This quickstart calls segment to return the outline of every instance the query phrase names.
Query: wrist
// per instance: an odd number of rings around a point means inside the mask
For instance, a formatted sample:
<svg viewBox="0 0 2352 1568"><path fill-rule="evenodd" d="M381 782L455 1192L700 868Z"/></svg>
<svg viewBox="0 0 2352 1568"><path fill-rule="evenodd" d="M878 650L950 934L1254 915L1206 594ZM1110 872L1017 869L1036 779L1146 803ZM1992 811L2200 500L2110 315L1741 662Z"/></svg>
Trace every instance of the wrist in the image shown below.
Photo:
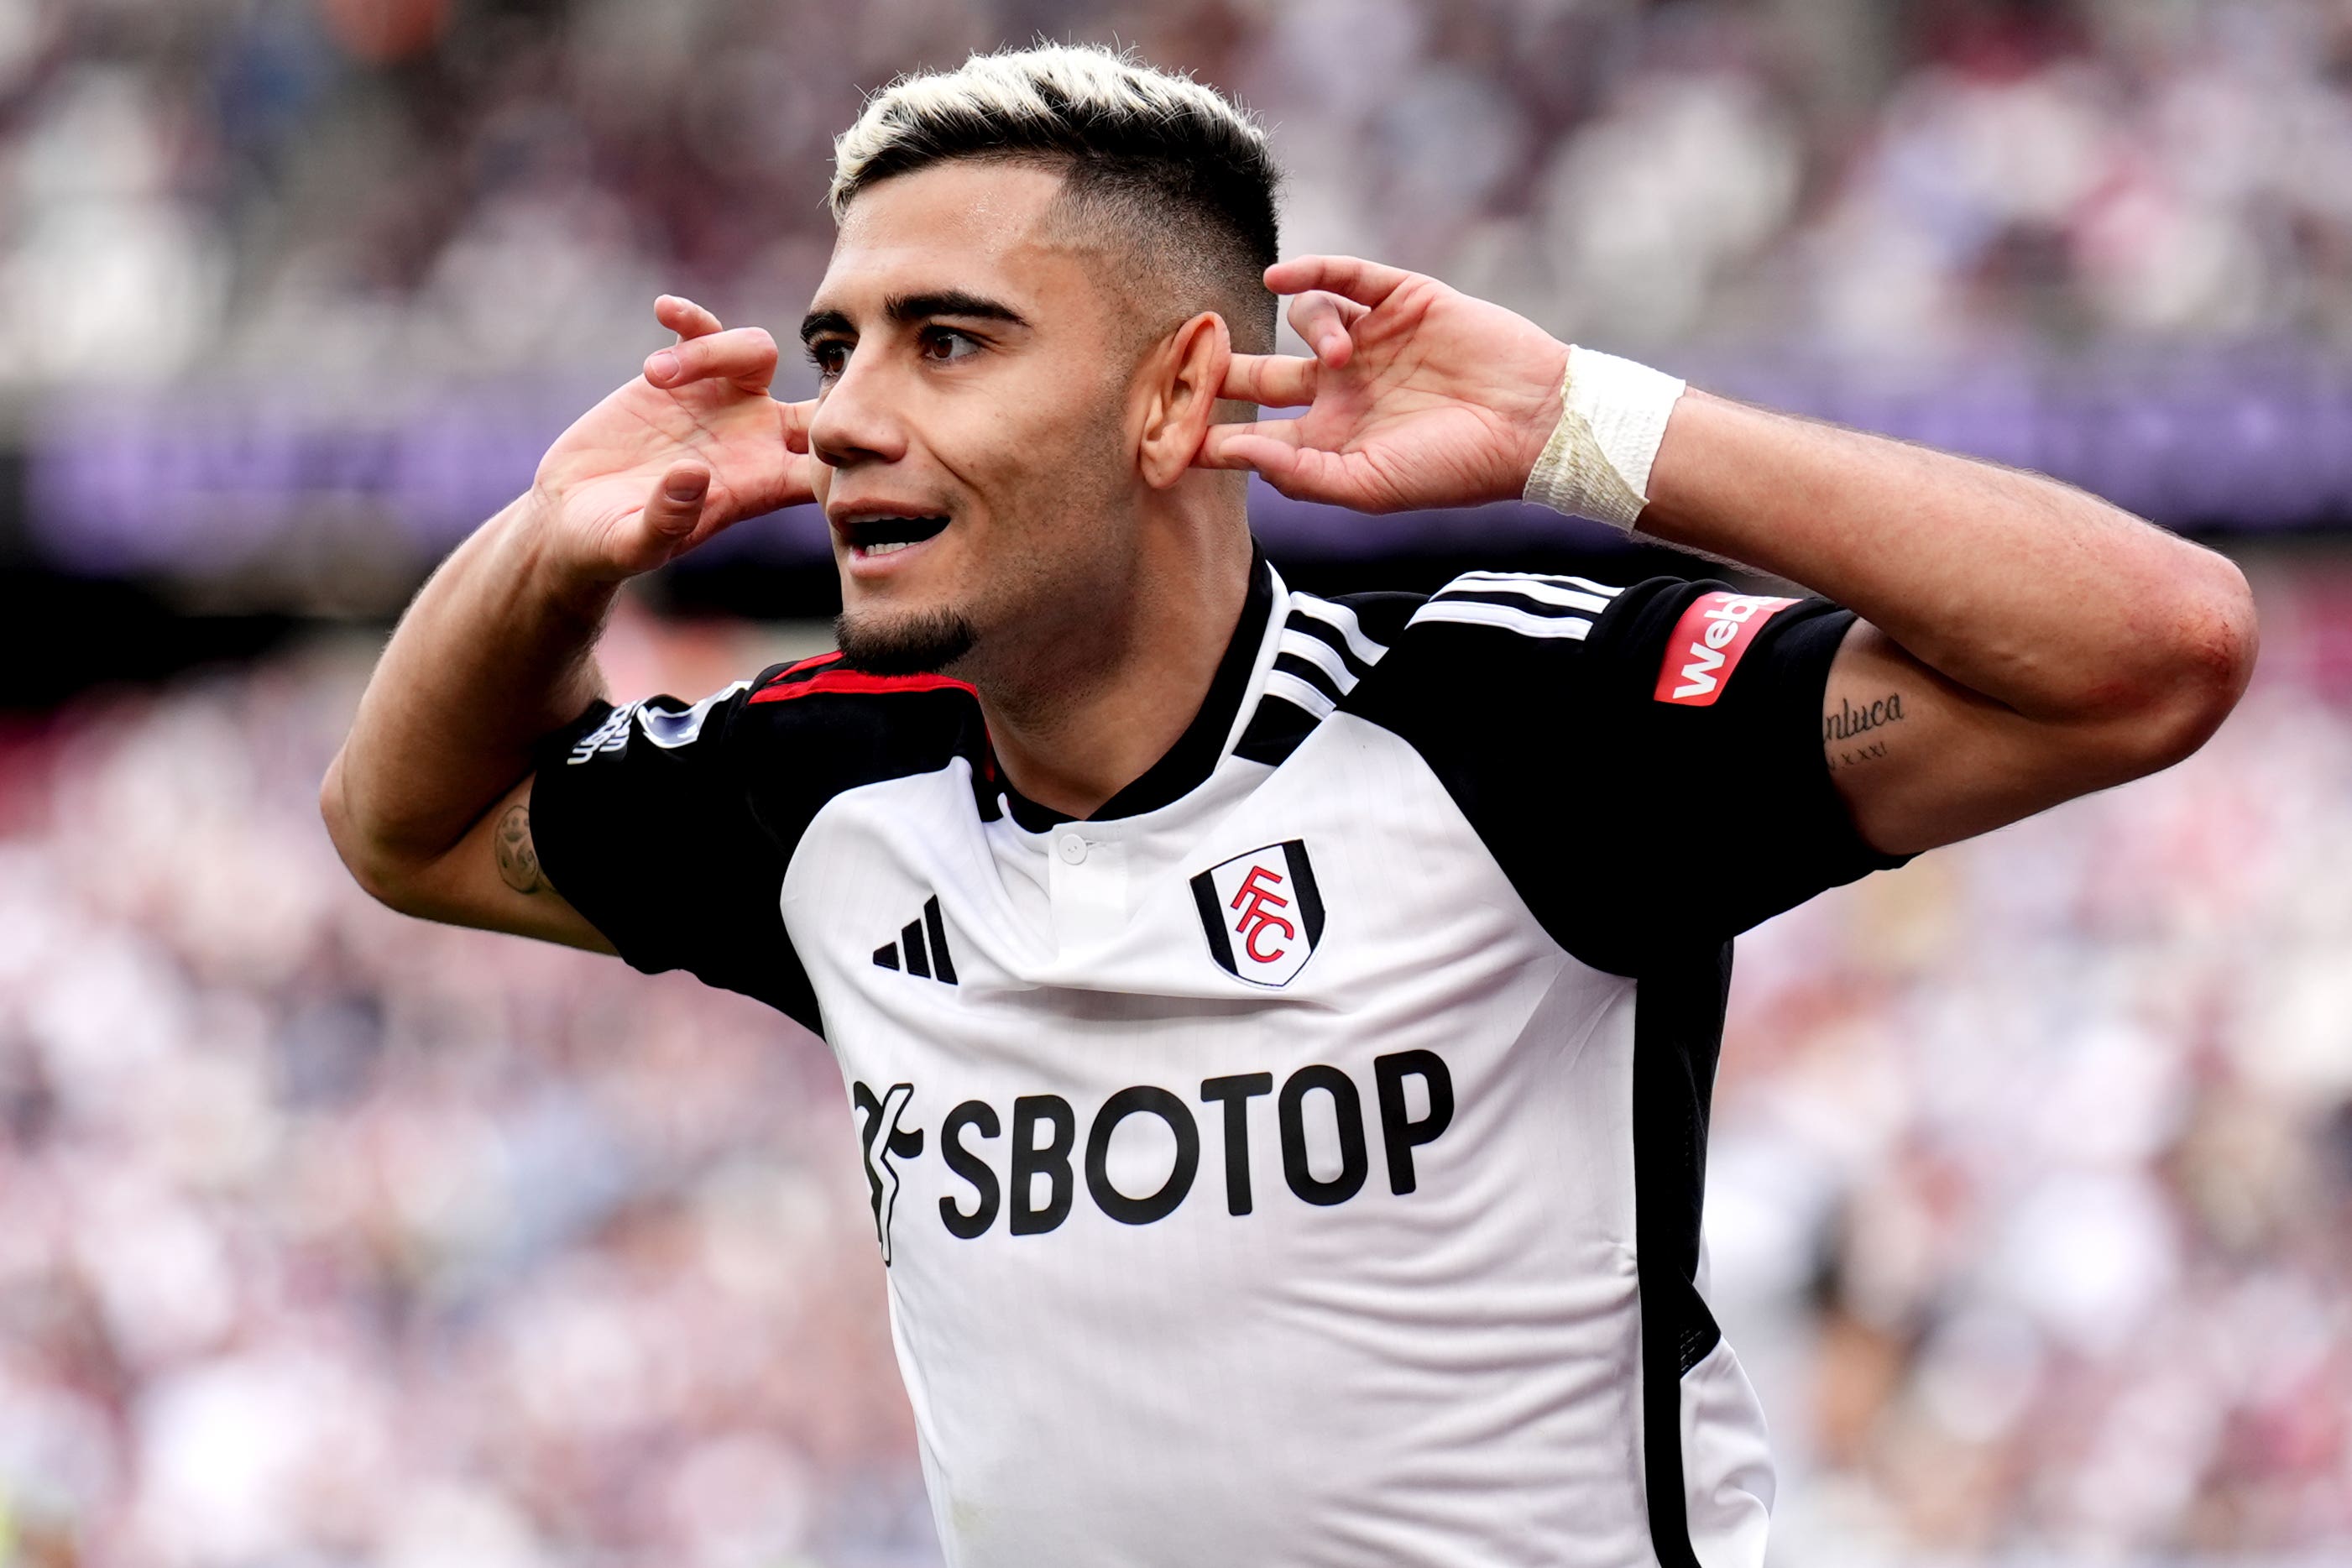
<svg viewBox="0 0 2352 1568"><path fill-rule="evenodd" d="M1519 428L1519 448L1516 471L1520 477L1518 489L1523 495L1565 413L1569 368L1574 353L1570 345L1554 340L1549 342L1549 364L1541 385L1541 395L1534 400Z"/></svg>
<svg viewBox="0 0 2352 1568"><path fill-rule="evenodd" d="M529 597L559 618L600 625L625 579L580 559L576 551L567 550L560 498L536 485L509 504L502 517L506 546L510 553L512 578Z"/></svg>
<svg viewBox="0 0 2352 1568"><path fill-rule="evenodd" d="M1670 416L1686 385L1683 381L1636 363L1580 347L1570 348L1560 386L1558 419L1530 470L1523 496L1560 511L1587 517L1631 531L1647 503L1650 474Z"/></svg>

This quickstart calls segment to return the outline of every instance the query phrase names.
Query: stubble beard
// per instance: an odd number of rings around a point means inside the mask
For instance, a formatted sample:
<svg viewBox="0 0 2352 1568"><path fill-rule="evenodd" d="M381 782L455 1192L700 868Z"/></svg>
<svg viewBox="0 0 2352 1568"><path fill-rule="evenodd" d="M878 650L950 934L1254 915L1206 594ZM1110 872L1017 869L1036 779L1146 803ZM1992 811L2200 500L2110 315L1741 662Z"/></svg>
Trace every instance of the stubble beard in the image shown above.
<svg viewBox="0 0 2352 1568"><path fill-rule="evenodd" d="M996 563L992 583L961 606L940 605L895 612L872 608L838 614L833 626L845 666L884 677L951 671L965 679L1003 686L1002 698L1017 705L1025 698L1046 702L1067 693L1101 658L1068 658L1074 645L1101 656L1118 642L1115 625L1106 637L1099 611L1070 618L1070 606L1116 603L1118 573L1103 574L1107 559L1118 552L1098 533L1121 497L1117 382L1100 398L1101 412L1073 433L1066 447L1033 458L1028 483L1000 498L1001 512L1026 523L993 546Z"/></svg>
<svg viewBox="0 0 2352 1568"><path fill-rule="evenodd" d="M901 615L843 612L835 618L834 630L844 666L871 674L891 676L937 673L966 657L977 644L977 632L969 618L952 608L937 606Z"/></svg>

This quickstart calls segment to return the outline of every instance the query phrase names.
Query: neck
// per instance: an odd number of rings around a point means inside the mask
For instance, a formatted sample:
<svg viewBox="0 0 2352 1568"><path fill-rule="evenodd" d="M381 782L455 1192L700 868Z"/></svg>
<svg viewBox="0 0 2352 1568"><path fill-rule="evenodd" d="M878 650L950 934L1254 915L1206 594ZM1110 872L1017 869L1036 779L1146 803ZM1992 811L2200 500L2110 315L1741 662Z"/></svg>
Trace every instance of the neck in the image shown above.
<svg viewBox="0 0 2352 1568"><path fill-rule="evenodd" d="M1014 789L1032 801L1076 819L1088 817L1170 752L1199 712L1239 621L1247 595L1251 546L1245 529L1227 525L1157 531L1164 547L1139 563L1124 607L1097 606L1083 620L1055 629L1017 671L976 670L972 673L997 758Z"/></svg>

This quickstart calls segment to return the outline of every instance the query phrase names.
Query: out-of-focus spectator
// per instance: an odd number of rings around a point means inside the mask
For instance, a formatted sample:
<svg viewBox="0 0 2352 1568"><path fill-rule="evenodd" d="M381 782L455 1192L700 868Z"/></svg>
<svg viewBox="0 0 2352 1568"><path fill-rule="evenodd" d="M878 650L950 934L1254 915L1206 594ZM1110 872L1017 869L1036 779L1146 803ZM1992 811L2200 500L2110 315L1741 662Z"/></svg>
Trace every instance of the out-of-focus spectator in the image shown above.
<svg viewBox="0 0 2352 1568"><path fill-rule="evenodd" d="M918 1563L932 1552L842 1085L822 1046L752 1004L591 956L404 921L371 905L336 865L310 802L364 670L367 648L337 644L149 693L97 698L9 737L0 770L0 1514L22 1561L117 1565ZM2352 712L2328 638L2340 590L2258 576L2273 635L2263 680L2211 746L2182 767L1823 898L1743 940L1716 1117L1709 1219L1715 1298L1773 1414L1784 1472L1780 1538L1787 1562L2295 1560L2352 1550ZM607 647L617 687L699 691L792 644L625 618Z"/></svg>
<svg viewBox="0 0 2352 1568"><path fill-rule="evenodd" d="M1780 1521L1792 1561L1915 1561L1921 1552L2065 1562L2322 1557L2352 1548L2352 722L2305 679L2310 647L2282 635L2269 675L2208 750L2173 772L2064 808L1819 901L1744 940L1717 1124L1709 1227L1727 1327L1757 1363L1795 1503ZM2298 620L2284 592L2271 599L2283 632Z"/></svg>
<svg viewBox="0 0 2352 1568"><path fill-rule="evenodd" d="M239 370L338 380L627 369L641 354L648 298L666 287L705 295L735 318L787 325L803 306L831 237L821 204L831 140L868 90L899 71L1045 33L1125 39L1237 92L1262 112L1289 168L1288 246L1374 251L1486 290L1564 332L1638 346L1802 343L1895 359L2035 343L2344 339L2352 322L2352 17L2331 0L1988 0L1892 7L1834 0L1528 3L1525 0L1160 0L1115 10L910 0L851 6L635 0L0 0L0 103L6 106L0 375L22 384Z"/></svg>
<svg viewBox="0 0 2352 1568"><path fill-rule="evenodd" d="M1290 174L1286 244L1381 254L1529 312L1562 335L1636 351L1818 351L1900 360L2097 346L2352 350L2352 11L2337 0L0 0L0 395L32 410L61 389L106 425L119 387L265 379L269 396L425 404L464 380L590 385L632 373L655 291L698 294L732 320L790 327L824 264L830 136L864 88L1039 32L1132 42L1236 91L1268 121ZM371 650L334 644L0 726L0 1568L687 1568L935 1561L841 1084L822 1047L750 1003L609 961L406 921L369 904L332 859L312 801ZM1742 942L1713 1146L1713 1289L1772 1413L1784 1469L1777 1562L2352 1561L2352 591L2342 581L2264 584L2263 683L2189 765L1845 890ZM618 689L699 692L793 648L623 620L604 651ZM202 552L271 553L339 586L382 569L378 511L305 517L307 553L250 538L240 494L199 516Z"/></svg>
<svg viewBox="0 0 2352 1568"><path fill-rule="evenodd" d="M315 823L316 783L364 672L365 649L351 647L89 705L8 737L0 860L0 1561L122 1564L672 1563L711 1565L922 1561L929 1540L840 1082L821 1046L761 1007L685 983L646 982L607 960L403 921L355 895ZM698 637L634 641L625 627L615 650L631 679L693 680L758 653Z"/></svg>

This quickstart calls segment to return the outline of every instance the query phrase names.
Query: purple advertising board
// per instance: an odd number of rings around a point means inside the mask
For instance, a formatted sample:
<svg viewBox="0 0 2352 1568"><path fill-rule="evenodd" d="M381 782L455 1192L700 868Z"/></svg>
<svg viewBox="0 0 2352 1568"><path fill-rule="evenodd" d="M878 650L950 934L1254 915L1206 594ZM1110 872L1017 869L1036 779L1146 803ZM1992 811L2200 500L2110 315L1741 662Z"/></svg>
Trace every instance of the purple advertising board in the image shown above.
<svg viewBox="0 0 2352 1568"><path fill-rule="evenodd" d="M483 386L304 398L226 386L187 386L144 396L60 397L28 423L25 536L39 563L80 575L235 576L290 554L331 572L340 561L394 574L421 572L529 483L541 451L597 393ZM1693 381L1760 403L2052 473L2170 525L2204 530L2330 528L2352 517L2352 363L2272 350L2221 357L2107 358L2083 363L1997 361L1931 371L1726 360L1694 370ZM1272 552L1298 558L1518 550L1559 538L1558 518L1521 504L1375 518L1287 500L1259 483L1252 495L1253 523ZM827 552L821 520L804 508L743 524L711 547L715 559L815 564Z"/></svg>

